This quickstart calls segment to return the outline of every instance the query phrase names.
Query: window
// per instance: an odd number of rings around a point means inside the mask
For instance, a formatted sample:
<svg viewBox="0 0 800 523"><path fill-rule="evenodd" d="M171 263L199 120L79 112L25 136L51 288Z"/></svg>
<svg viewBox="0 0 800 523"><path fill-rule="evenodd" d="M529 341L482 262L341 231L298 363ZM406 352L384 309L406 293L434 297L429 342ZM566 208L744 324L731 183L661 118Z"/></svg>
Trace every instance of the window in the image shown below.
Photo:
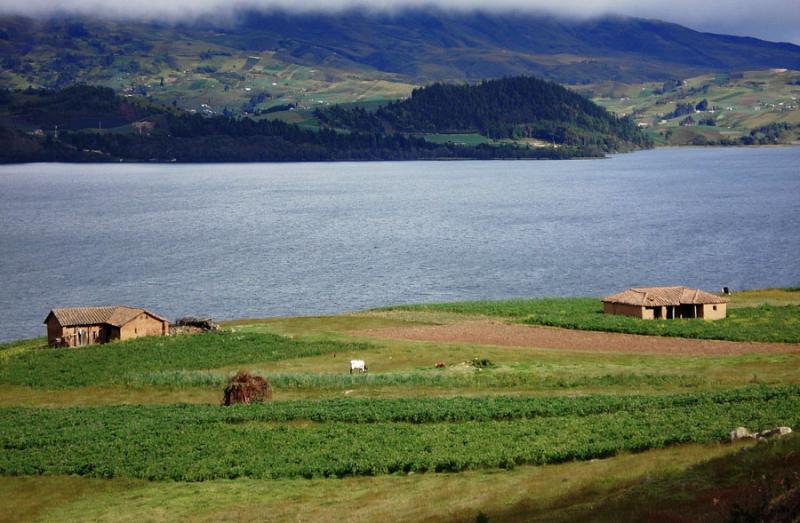
<svg viewBox="0 0 800 523"><path fill-rule="evenodd" d="M713 304L712 308L715 312L717 310L717 306L715 304L714 306Z"/></svg>

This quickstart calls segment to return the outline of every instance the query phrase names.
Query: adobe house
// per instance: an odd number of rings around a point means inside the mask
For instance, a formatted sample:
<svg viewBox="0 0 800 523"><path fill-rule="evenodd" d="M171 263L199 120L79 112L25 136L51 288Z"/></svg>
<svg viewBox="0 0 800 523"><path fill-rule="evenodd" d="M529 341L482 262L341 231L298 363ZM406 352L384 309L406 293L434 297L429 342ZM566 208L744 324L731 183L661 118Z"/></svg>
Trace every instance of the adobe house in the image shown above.
<svg viewBox="0 0 800 523"><path fill-rule="evenodd" d="M698 289L691 289L684 287L652 287L650 288L631 288L610 296L603 298L604 313L630 316L645 319L701 318L708 320L718 320L726 317L727 299Z"/></svg>
<svg viewBox="0 0 800 523"><path fill-rule="evenodd" d="M47 330L49 346L72 347L108 342L114 340L123 340L146 336L164 336L169 334L169 321L145 309L122 306L105 306L101 307L77 307L52 309L44 320Z"/></svg>

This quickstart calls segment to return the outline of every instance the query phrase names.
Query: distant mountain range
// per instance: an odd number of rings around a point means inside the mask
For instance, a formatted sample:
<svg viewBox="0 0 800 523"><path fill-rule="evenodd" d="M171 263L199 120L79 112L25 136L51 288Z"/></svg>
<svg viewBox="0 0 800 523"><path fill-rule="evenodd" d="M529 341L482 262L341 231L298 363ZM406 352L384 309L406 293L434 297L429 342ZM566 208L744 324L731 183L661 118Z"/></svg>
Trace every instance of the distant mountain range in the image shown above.
<svg viewBox="0 0 800 523"><path fill-rule="evenodd" d="M99 79L110 85L121 75L161 74L166 67L200 75L220 72L218 64L187 70L184 62L195 60L213 61L214 57L255 55L263 60L263 52L281 66L325 67L327 71L394 74L415 85L440 80L480 79L519 74L533 74L563 83L585 83L607 80L630 82L684 78L706 72L777 68L800 69L800 45L773 43L751 38L701 33L673 23L633 18L611 17L580 21L516 12L463 12L428 9L411 9L390 14L352 10L338 13L241 12L234 22L217 23L207 19L176 25L139 22L116 22L84 18L38 20L16 17L0 18L0 56L3 66L0 82L64 87L76 81Z"/></svg>
<svg viewBox="0 0 800 523"><path fill-rule="evenodd" d="M308 15L250 12L243 15L237 25L224 31L222 39L232 46L249 50L280 48L282 53L299 62L317 63L334 58L390 72L427 80L495 77L523 73L534 74L565 83L590 82L601 79L632 80L682 78L701 71L759 69L770 67L800 69L800 45L766 42L758 39L701 33L673 23L624 17L609 17L580 21L524 13L454 12L435 10L408 10L397 14L371 14L355 11L337 15L323 14Z"/></svg>

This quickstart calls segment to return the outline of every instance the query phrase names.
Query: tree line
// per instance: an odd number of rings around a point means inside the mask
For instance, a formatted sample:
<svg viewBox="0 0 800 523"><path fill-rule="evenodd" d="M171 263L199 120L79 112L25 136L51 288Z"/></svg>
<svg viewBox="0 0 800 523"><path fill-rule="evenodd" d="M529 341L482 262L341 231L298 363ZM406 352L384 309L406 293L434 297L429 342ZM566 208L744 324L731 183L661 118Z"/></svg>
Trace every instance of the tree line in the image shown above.
<svg viewBox="0 0 800 523"><path fill-rule="evenodd" d="M617 126L624 131L626 126L586 100L580 99L592 112L576 114L575 122L596 119L593 129L605 128L608 132L594 140L579 141L572 136L581 136L583 126L577 125L548 128L550 140L564 145L558 148L521 146L514 144L480 145L434 144L411 132L401 132L407 129L429 128L435 120L428 118L415 123L412 115L422 111L432 103L429 99L418 109L404 113L398 109L384 109L404 114L400 129L374 124L376 116L362 110L332 109L333 113L353 119L352 127L344 131L325 124L318 130L307 129L280 120L237 118L225 115L204 116L116 95L111 89L91 86L77 86L59 91L0 92L0 109L12 121L22 121L28 129L31 125L50 126L58 122L67 122L56 135L49 126L46 133L24 132L12 126L0 129L0 134L8 145L0 151L0 162L53 161L152 161L169 162L309 161L366 160L465 159L506 159L510 158L553 159L600 156L620 143L622 133L612 132ZM147 126L135 132L97 129L98 120L133 127L146 120ZM463 102L456 94L441 97L437 94L433 105L443 104L453 108ZM527 126L529 134L536 134L531 124L512 124L519 128L512 133L502 131L492 132L496 137L517 134ZM442 93L459 93L460 85L453 90L441 83ZM466 121L467 115L454 115L450 122ZM402 101L386 107L401 107ZM551 114L553 109L545 109L543 114Z"/></svg>

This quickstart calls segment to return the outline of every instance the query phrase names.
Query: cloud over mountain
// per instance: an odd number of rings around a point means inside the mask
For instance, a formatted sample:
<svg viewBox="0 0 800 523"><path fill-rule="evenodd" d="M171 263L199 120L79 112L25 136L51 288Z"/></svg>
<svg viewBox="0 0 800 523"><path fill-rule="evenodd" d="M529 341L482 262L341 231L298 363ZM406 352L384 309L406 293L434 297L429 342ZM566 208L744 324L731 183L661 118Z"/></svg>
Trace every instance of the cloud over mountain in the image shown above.
<svg viewBox="0 0 800 523"><path fill-rule="evenodd" d="M0 13L44 16L63 13L101 16L117 18L135 18L176 20L211 15L216 17L231 16L236 10L249 8L262 9L276 8L305 11L326 11L356 8L379 10L395 10L404 8L433 6L446 9L474 9L538 11L557 15L583 18L611 14L653 18L679 23L698 30L756 37L772 41L788 41L800 43L800 10L796 0L705 0L701 2L694 0L589 0L496 0L489 8L483 0L196 0L139 0L135 2L122 2L116 0L4 0L0 6Z"/></svg>

